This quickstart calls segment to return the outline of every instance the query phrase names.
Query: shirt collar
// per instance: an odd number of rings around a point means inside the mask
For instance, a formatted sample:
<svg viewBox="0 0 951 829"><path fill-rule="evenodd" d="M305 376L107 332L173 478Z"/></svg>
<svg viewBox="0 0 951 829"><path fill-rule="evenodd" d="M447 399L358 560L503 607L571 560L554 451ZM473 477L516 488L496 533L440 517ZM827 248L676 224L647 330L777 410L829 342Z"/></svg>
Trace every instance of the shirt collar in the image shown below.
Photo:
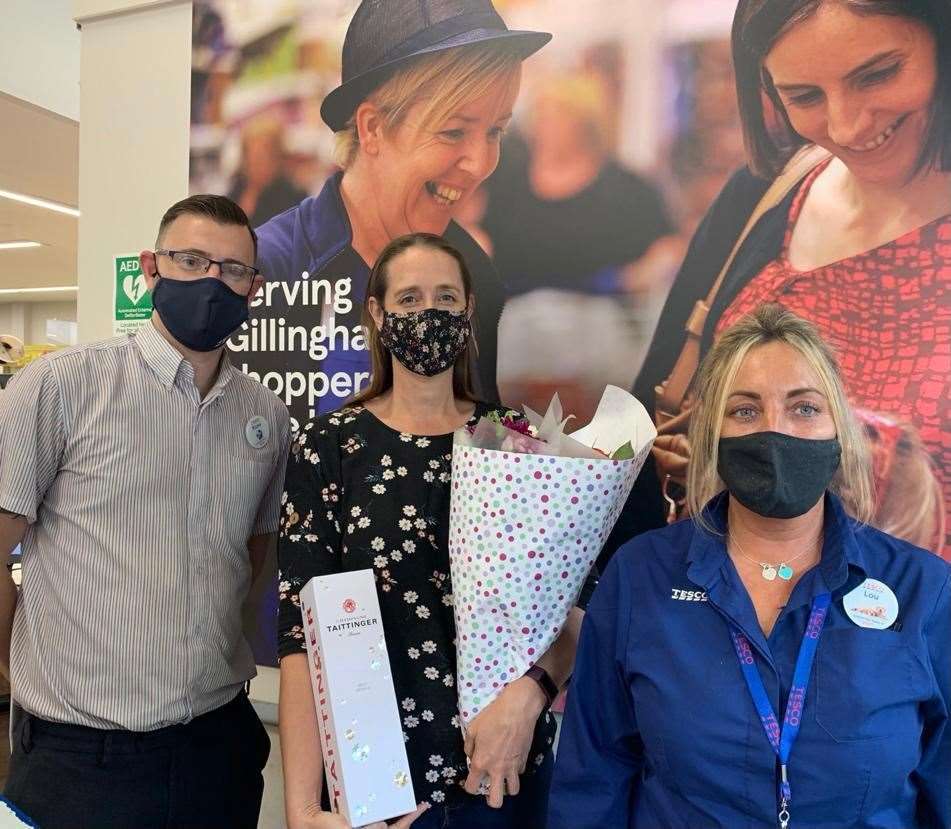
<svg viewBox="0 0 951 829"><path fill-rule="evenodd" d="M146 362L166 388L170 389L178 382L194 387L194 370L179 351L172 346L158 330L151 319L134 334L134 341ZM218 396L232 379L235 370L225 349L222 355L217 376L214 384L205 399L210 400Z"/></svg>
<svg viewBox="0 0 951 829"><path fill-rule="evenodd" d="M338 172L328 178L318 195L306 199L299 205L298 215L303 235L314 259L313 270L317 271L333 258L352 245L352 229L340 190L343 173Z"/></svg>
<svg viewBox="0 0 951 829"><path fill-rule="evenodd" d="M857 523L847 515L839 498L827 490L825 496L825 513L822 556L817 569L822 584L816 584L820 592L833 592L854 579L850 579L850 567L860 571L864 575L868 569L862 549L855 536ZM713 498L704 506L704 514L716 532L699 527L694 533L687 553L688 577L693 583L710 588L714 583L727 557L725 539L728 499L728 494L725 490Z"/></svg>

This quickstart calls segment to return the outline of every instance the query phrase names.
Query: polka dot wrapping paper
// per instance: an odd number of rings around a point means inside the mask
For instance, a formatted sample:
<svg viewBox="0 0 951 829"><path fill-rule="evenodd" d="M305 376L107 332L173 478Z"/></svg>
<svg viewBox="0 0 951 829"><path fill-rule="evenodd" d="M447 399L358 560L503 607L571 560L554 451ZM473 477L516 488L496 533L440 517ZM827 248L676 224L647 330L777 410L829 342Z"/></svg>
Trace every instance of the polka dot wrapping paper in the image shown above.
<svg viewBox="0 0 951 829"><path fill-rule="evenodd" d="M551 646L560 633L593 564L616 521L652 445L655 433L649 418L636 400L623 392L640 410L641 442L633 422L625 433L636 451L629 460L593 459L509 452L469 446L464 435L458 435L453 448L449 546L457 643L457 684L460 714L465 726L498 695L506 684L522 676Z"/></svg>

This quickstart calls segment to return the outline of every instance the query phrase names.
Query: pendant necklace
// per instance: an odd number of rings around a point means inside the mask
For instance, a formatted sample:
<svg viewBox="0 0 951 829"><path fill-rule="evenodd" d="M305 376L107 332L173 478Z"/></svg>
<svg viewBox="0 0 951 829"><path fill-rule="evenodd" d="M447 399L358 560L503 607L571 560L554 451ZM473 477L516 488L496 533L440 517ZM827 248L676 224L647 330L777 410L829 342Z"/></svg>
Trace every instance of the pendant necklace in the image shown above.
<svg viewBox="0 0 951 829"><path fill-rule="evenodd" d="M746 554L735 538L731 536L730 540L740 556L749 561L758 565L761 569L761 577L767 581L773 581L778 577L787 582L794 576L794 570L789 565L815 549L819 539L800 553L791 558L782 561L777 564L759 561Z"/></svg>

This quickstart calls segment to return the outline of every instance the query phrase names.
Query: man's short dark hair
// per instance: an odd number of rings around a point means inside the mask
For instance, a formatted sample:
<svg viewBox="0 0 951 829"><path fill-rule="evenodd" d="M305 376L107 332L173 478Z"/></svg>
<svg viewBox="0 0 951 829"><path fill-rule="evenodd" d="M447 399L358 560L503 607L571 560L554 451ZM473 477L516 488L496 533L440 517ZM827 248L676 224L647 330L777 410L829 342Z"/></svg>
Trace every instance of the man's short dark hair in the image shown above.
<svg viewBox="0 0 951 829"><path fill-rule="evenodd" d="M170 224L182 215L195 215L207 217L221 224L241 226L247 229L252 239L255 261L258 247L257 237L244 210L232 200L224 196L207 194L189 196L173 205L164 214L160 223L156 245L160 246L162 237Z"/></svg>

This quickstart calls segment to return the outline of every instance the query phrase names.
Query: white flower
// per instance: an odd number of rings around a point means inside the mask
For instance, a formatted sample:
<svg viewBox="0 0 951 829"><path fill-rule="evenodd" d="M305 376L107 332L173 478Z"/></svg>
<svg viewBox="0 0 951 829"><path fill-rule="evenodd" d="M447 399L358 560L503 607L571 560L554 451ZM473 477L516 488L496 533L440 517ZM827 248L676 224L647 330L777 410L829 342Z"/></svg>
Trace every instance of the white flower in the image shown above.
<svg viewBox="0 0 951 829"><path fill-rule="evenodd" d="M386 488L383 484L379 484L379 483L374 485L372 489L375 494L383 494L386 492Z"/></svg>
<svg viewBox="0 0 951 829"><path fill-rule="evenodd" d="M438 679L439 673L437 669L430 666L425 669L424 674L427 679L434 680Z"/></svg>
<svg viewBox="0 0 951 829"><path fill-rule="evenodd" d="M441 791L437 790L432 792L431 793L430 798L433 802L440 803L444 801L445 797L445 793Z"/></svg>
<svg viewBox="0 0 951 829"><path fill-rule="evenodd" d="M361 528L365 528L370 525L371 521L369 517L365 516L361 516L357 522L357 526Z"/></svg>
<svg viewBox="0 0 951 829"><path fill-rule="evenodd" d="M434 766L441 766L443 763L443 758L441 755L437 755L433 754L435 755L430 755L429 759L429 763Z"/></svg>
<svg viewBox="0 0 951 829"><path fill-rule="evenodd" d="M381 464L384 466L390 466L392 463L391 457L388 455L384 455L381 459Z"/></svg>
<svg viewBox="0 0 951 829"><path fill-rule="evenodd" d="M405 515L411 517L415 515L417 511L415 506L411 505L405 505L402 510Z"/></svg>
<svg viewBox="0 0 951 829"><path fill-rule="evenodd" d="M436 644L432 640L428 640L423 642L421 647L423 651L430 654L436 652Z"/></svg>
<svg viewBox="0 0 951 829"><path fill-rule="evenodd" d="M379 555L374 558L374 566L381 569L387 566L388 562L388 558L383 555Z"/></svg>
<svg viewBox="0 0 951 829"><path fill-rule="evenodd" d="M414 699L408 697L403 699L401 704L404 710L408 712L414 711L416 707L416 703Z"/></svg>
<svg viewBox="0 0 951 829"><path fill-rule="evenodd" d="M424 437L421 437L416 440L416 446L420 448L424 448L430 446L430 440Z"/></svg>
<svg viewBox="0 0 951 829"><path fill-rule="evenodd" d="M402 466L398 467L396 471L398 475L402 477L407 475L407 471L406 467Z"/></svg>
<svg viewBox="0 0 951 829"><path fill-rule="evenodd" d="M419 723L419 719L414 716L406 716L404 719L404 725L408 728L412 728L416 727Z"/></svg>
<svg viewBox="0 0 951 829"><path fill-rule="evenodd" d="M410 442L412 439L412 435L407 433L400 433L400 437L401 441L406 442Z"/></svg>
<svg viewBox="0 0 951 829"><path fill-rule="evenodd" d="M450 478L450 473L446 472L442 472L439 476L440 482L445 483L449 482Z"/></svg>
<svg viewBox="0 0 951 829"><path fill-rule="evenodd" d="M355 529L355 525L352 523L348 523L346 533L349 534L353 534L353 533Z"/></svg>
<svg viewBox="0 0 951 829"><path fill-rule="evenodd" d="M420 716L424 720L428 722L432 722L434 718L433 714L429 709L422 711Z"/></svg>
<svg viewBox="0 0 951 829"><path fill-rule="evenodd" d="M450 780L456 776L457 770L451 766L447 766L442 769L442 775L446 780Z"/></svg>
<svg viewBox="0 0 951 829"><path fill-rule="evenodd" d="M305 536L305 540L308 542L313 543L317 541L319 537L315 534L311 533L306 535Z"/></svg>
<svg viewBox="0 0 951 829"><path fill-rule="evenodd" d="M378 551L382 550L385 546L385 543L382 537L376 536L371 542L371 546L373 550Z"/></svg>
<svg viewBox="0 0 951 829"><path fill-rule="evenodd" d="M454 715L451 719L451 725L456 728L460 728L460 720L458 715Z"/></svg>
<svg viewBox="0 0 951 829"><path fill-rule="evenodd" d="M426 780L429 782L434 783L439 780L439 772L433 769L426 772Z"/></svg>
<svg viewBox="0 0 951 829"><path fill-rule="evenodd" d="M399 550L391 551L390 556L393 561L398 562L402 560L402 554Z"/></svg>
<svg viewBox="0 0 951 829"><path fill-rule="evenodd" d="M416 550L415 543L411 540L405 540L402 545L403 550L410 554Z"/></svg>
<svg viewBox="0 0 951 829"><path fill-rule="evenodd" d="M351 514L354 518L355 517L359 516L361 513L361 508L358 506L354 506L351 510Z"/></svg>
<svg viewBox="0 0 951 829"><path fill-rule="evenodd" d="M454 678L452 674L446 674L443 678L443 684L447 687L453 687L454 683Z"/></svg>
<svg viewBox="0 0 951 829"><path fill-rule="evenodd" d="M416 613L418 617L422 619L426 619L430 618L430 611L426 606L422 605L418 605L416 609Z"/></svg>
<svg viewBox="0 0 951 829"><path fill-rule="evenodd" d="M453 594L444 594L441 600L444 605L448 607L453 607Z"/></svg>
<svg viewBox="0 0 951 829"><path fill-rule="evenodd" d="M414 524L417 529L424 530L426 527L426 522L424 518L417 518L414 523Z"/></svg>
<svg viewBox="0 0 951 829"><path fill-rule="evenodd" d="M411 521L407 518L404 518L399 521L398 525L402 531L409 531L413 526Z"/></svg>
<svg viewBox="0 0 951 829"><path fill-rule="evenodd" d="M432 469L438 469L439 467L439 463L438 461L433 459L434 460L430 460L428 465Z"/></svg>
<svg viewBox="0 0 951 829"><path fill-rule="evenodd" d="M284 580L279 583L279 592L284 593L288 592L291 586L289 581Z"/></svg>
<svg viewBox="0 0 951 829"><path fill-rule="evenodd" d="M427 482L433 482L435 477L432 471L427 471L423 473L423 479Z"/></svg>
<svg viewBox="0 0 951 829"><path fill-rule="evenodd" d="M410 604L412 604L416 602L418 598L418 594L414 591L406 591L404 594L404 601Z"/></svg>
<svg viewBox="0 0 951 829"><path fill-rule="evenodd" d="M420 652L417 648L410 647L407 652L409 657L414 660L418 659L420 655Z"/></svg>
<svg viewBox="0 0 951 829"><path fill-rule="evenodd" d="M391 480L395 477L395 473L389 469L385 469L382 476L383 480Z"/></svg>

